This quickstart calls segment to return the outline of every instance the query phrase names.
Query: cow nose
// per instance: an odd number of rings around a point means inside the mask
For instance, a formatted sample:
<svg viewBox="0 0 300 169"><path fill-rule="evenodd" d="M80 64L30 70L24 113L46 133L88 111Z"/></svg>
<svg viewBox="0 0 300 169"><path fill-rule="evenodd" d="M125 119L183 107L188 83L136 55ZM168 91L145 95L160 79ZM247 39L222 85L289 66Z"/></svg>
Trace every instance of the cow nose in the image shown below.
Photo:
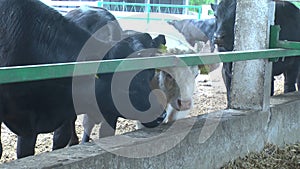
<svg viewBox="0 0 300 169"><path fill-rule="evenodd" d="M224 34L214 34L214 38L213 41L214 39L214 44L221 44L224 37Z"/></svg>
<svg viewBox="0 0 300 169"><path fill-rule="evenodd" d="M178 106L180 109L181 110L186 110L190 109L192 105L192 101L190 100L184 100L178 99L177 102Z"/></svg>

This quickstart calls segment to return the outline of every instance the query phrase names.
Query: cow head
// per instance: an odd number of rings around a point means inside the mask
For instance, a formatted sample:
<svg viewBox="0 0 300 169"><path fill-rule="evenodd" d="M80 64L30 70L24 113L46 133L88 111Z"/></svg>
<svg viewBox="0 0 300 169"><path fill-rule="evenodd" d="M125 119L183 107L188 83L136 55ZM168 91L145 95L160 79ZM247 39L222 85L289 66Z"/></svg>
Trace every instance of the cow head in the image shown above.
<svg viewBox="0 0 300 169"><path fill-rule="evenodd" d="M172 21L167 21L167 23L173 26L174 26L174 28L180 32L182 32L182 30L188 21L186 20L170 20Z"/></svg>
<svg viewBox="0 0 300 169"><path fill-rule="evenodd" d="M167 23L171 25L182 34L187 42L192 46L194 46L196 42L195 39L195 37L191 34L194 34L199 31L195 26L191 24L191 20L189 19L184 19L182 20L176 20L168 21Z"/></svg>
<svg viewBox="0 0 300 169"><path fill-rule="evenodd" d="M236 4L235 0L224 0L219 3L219 5L211 5L212 9L213 9L216 20L216 30L214 36L214 43L218 45L219 51L231 51L233 50L234 36L234 28L235 18L236 8Z"/></svg>
<svg viewBox="0 0 300 169"><path fill-rule="evenodd" d="M192 108L192 98L194 90L195 82L195 77L198 73L198 68L197 66L194 66L190 67L176 67L164 68L161 72L160 70L158 79L159 83L159 86L161 90L163 90L166 95L168 103L175 109L179 111L186 110L188 110Z"/></svg>
<svg viewBox="0 0 300 169"><path fill-rule="evenodd" d="M151 101L151 95L152 89L150 85L155 73L155 69L145 69L136 74L132 80L129 89L129 96L132 104L137 110L142 111L146 111L156 105L161 105L161 110L166 107L163 96L158 95L154 95ZM161 44L165 44L166 42L164 35L160 35L154 39L147 33L137 33L133 34L124 41L129 40L128 43L130 47L134 52L130 54L130 57L138 58L145 57L151 57L155 55L158 50L158 48ZM155 127L161 123L162 123L166 115L165 111L160 111L156 109L157 113L163 113L161 114L155 114L157 118L152 121L148 122L143 122L142 124L147 127ZM119 52L124 52L123 50ZM126 72L123 72L123 76L124 74ZM139 118L136 119L140 120Z"/></svg>

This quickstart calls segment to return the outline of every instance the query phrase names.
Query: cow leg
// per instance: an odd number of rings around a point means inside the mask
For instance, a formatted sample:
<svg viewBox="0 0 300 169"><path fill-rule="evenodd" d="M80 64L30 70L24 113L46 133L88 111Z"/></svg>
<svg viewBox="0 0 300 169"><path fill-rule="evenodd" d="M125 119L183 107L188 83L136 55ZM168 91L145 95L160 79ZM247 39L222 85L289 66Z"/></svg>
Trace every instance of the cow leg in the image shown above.
<svg viewBox="0 0 300 169"><path fill-rule="evenodd" d="M34 155L34 150L36 142L37 136L38 135L35 135L31 136L18 136L17 143L17 158L21 158L26 157L32 155Z"/></svg>
<svg viewBox="0 0 300 169"><path fill-rule="evenodd" d="M230 90L231 86L232 72L232 62L228 63L223 63L222 72L222 76L226 87L227 95L227 107L229 106L230 100Z"/></svg>
<svg viewBox="0 0 300 169"><path fill-rule="evenodd" d="M297 90L300 91L300 70L299 68L297 79Z"/></svg>
<svg viewBox="0 0 300 169"><path fill-rule="evenodd" d="M85 142L89 142L90 138L90 133L91 135L92 130L94 127L96 123L86 114L84 114L83 123L84 131L82 140L83 144Z"/></svg>
<svg viewBox="0 0 300 169"><path fill-rule="evenodd" d="M296 70L288 70L285 72L284 73L284 93L286 93L296 91L295 85L298 74L298 69Z"/></svg>
<svg viewBox="0 0 300 169"><path fill-rule="evenodd" d="M212 54L215 50L215 47L214 40L210 40L210 51Z"/></svg>
<svg viewBox="0 0 300 169"><path fill-rule="evenodd" d="M1 130L2 122L0 122L0 159L2 156L3 148L2 147L1 134Z"/></svg>
<svg viewBox="0 0 300 169"><path fill-rule="evenodd" d="M271 78L271 91L270 95L273 96L274 94L274 83L275 79L273 75Z"/></svg>
<svg viewBox="0 0 300 169"><path fill-rule="evenodd" d="M66 147L70 141L72 133L72 124L73 120L68 120L64 122L62 126L61 126L57 129L54 132L53 141L53 145L52 149L54 150Z"/></svg>
<svg viewBox="0 0 300 169"><path fill-rule="evenodd" d="M69 146L75 145L79 144L79 139L76 133L75 123L77 118L77 116L71 123L71 128L72 132L71 139L69 143Z"/></svg>
<svg viewBox="0 0 300 169"><path fill-rule="evenodd" d="M105 119L101 124L99 131L99 138L107 137L109 136L113 136L115 133L117 121L118 117L114 116L113 117L109 117L105 118Z"/></svg>

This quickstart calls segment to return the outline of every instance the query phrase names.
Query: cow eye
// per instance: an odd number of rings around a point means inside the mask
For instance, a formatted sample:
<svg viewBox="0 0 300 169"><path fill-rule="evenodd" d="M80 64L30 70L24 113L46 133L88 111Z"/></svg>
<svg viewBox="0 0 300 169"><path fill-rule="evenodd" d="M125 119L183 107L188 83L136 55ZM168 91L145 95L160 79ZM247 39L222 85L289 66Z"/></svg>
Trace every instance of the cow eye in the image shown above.
<svg viewBox="0 0 300 169"><path fill-rule="evenodd" d="M166 74L166 78L169 80L173 79L171 78L173 77L169 74Z"/></svg>

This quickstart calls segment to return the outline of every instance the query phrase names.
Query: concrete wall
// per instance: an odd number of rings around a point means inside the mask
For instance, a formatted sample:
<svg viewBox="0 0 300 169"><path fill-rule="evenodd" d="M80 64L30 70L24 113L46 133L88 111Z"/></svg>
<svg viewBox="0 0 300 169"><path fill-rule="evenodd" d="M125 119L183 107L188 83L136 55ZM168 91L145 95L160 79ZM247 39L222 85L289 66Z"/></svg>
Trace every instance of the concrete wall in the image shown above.
<svg viewBox="0 0 300 169"><path fill-rule="evenodd" d="M124 136L118 136L107 138L101 141L84 145L80 145L34 156L14 161L0 166L0 168L59 168L64 169L89 168L112 169L110 168L131 169L139 168L156 169L162 169L166 168L171 169L206 169L218 168L225 163L238 157L246 155L246 153L260 151L266 142L274 143L278 145L283 145L287 143L294 143L300 141L300 93L292 93L273 97L271 99L271 106L270 111L263 112L259 111L247 111L225 110L193 118L186 119L178 121L176 125L172 124L159 127L152 130L143 130L129 133ZM148 139L133 141L127 138L148 138ZM174 147L167 151L160 153L160 151L167 147ZM131 156L139 156L148 156L144 158L128 158ZM101 150L104 147L114 153L112 153ZM172 130L166 135L158 135L162 132L166 134L168 130ZM150 156L157 153L160 155ZM183 140L179 139L184 136Z"/></svg>

